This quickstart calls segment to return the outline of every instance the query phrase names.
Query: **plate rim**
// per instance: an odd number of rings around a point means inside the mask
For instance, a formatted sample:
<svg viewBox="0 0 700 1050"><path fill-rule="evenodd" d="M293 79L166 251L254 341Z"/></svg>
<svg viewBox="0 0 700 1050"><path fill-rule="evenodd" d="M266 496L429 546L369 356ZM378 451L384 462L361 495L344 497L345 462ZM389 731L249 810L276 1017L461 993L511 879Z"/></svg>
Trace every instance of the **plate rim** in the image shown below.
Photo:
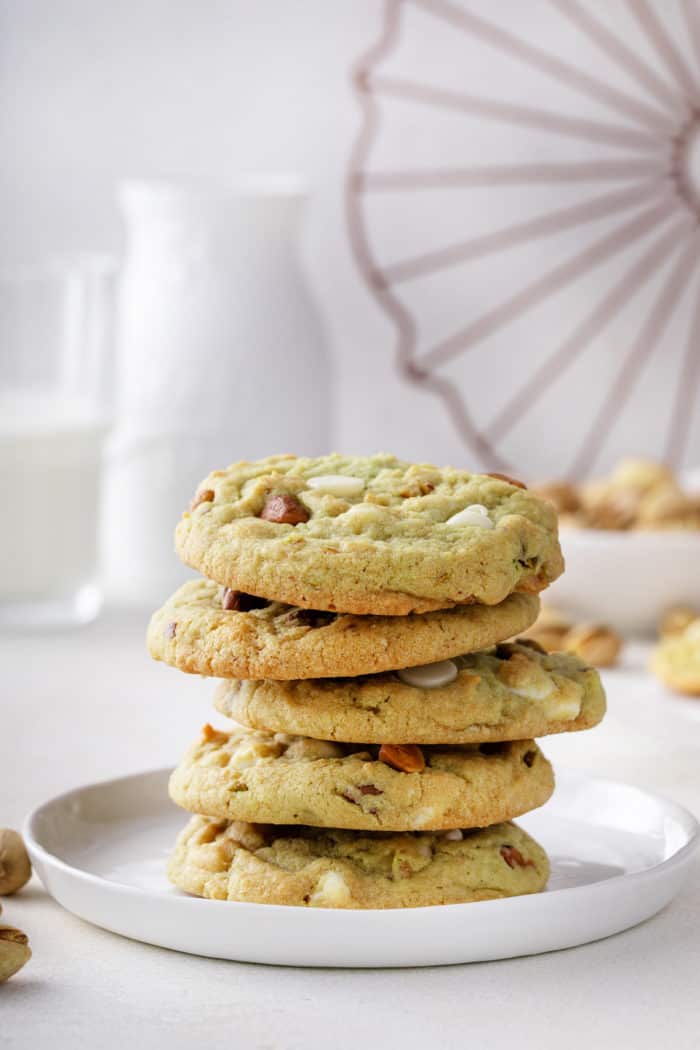
<svg viewBox="0 0 700 1050"><path fill-rule="evenodd" d="M317 914L322 916L330 910L335 915L347 915L351 918L337 920L347 923L358 914L384 915L386 921L397 912L414 914L441 913L446 909L473 909L474 904L504 907L521 905L530 898L540 900L543 895L539 893L484 901L429 905L400 909L360 908L330 909L240 901L215 900L188 895L166 897L165 893L119 882L93 873L62 860L39 842L35 833L35 825L45 809L84 791L108 787L147 776L169 776L173 767L167 766L147 769L82 784L53 796L34 807L22 823L22 834L34 865L45 864L80 882L113 892L148 901L168 901L192 908L236 906L236 911L265 908L265 912ZM689 809L664 795L618 780L564 767L558 770L557 776L634 790L668 809L687 834L687 841L669 857L649 867L630 873L623 873L581 886L567 886L547 891L546 898L561 900L562 895L578 891L588 893L607 893L614 884L623 880L629 885L640 885L655 879L661 870L667 873L686 864L700 844L700 821Z"/></svg>

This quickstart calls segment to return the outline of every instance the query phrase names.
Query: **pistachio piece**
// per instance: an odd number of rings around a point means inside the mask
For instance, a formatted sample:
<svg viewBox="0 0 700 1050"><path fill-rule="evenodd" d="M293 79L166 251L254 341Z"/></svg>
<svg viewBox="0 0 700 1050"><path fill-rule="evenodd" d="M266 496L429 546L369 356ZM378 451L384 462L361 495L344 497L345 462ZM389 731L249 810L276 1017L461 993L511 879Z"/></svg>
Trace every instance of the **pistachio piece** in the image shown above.
<svg viewBox="0 0 700 1050"><path fill-rule="evenodd" d="M269 603L267 599L229 588L225 588L222 595L222 608L227 611L236 611L247 612L256 609L266 607Z"/></svg>
<svg viewBox="0 0 700 1050"><path fill-rule="evenodd" d="M400 771L408 773L420 772L425 769L425 761L423 753L417 745L399 745L383 744L380 748L378 756L381 761Z"/></svg>
<svg viewBox="0 0 700 1050"><path fill-rule="evenodd" d="M9 895L20 889L29 879L31 875L31 864L21 836L15 831L11 829L0 829L0 895Z"/></svg>
<svg viewBox="0 0 700 1050"><path fill-rule="evenodd" d="M190 504L190 511L194 511L200 504L207 502L213 502L215 498L215 494L213 490L209 489L205 489L198 492L192 500Z"/></svg>
<svg viewBox="0 0 700 1050"><path fill-rule="evenodd" d="M515 847L508 845L503 845L500 850L500 854L510 868L521 867L534 867L534 862L530 859L525 859L520 851Z"/></svg>
<svg viewBox="0 0 700 1050"><path fill-rule="evenodd" d="M310 516L309 512L297 498L289 493L268 496L260 516L264 520L272 522L294 525L307 522Z"/></svg>
<svg viewBox="0 0 700 1050"><path fill-rule="evenodd" d="M31 955L27 936L19 929L6 925L0 925L0 984L12 976L28 961Z"/></svg>
<svg viewBox="0 0 700 1050"><path fill-rule="evenodd" d="M622 645L622 640L618 634L608 626L600 624L582 624L574 627L568 632L565 638L563 647L568 651L573 652L586 662L596 667L613 667L617 662Z"/></svg>

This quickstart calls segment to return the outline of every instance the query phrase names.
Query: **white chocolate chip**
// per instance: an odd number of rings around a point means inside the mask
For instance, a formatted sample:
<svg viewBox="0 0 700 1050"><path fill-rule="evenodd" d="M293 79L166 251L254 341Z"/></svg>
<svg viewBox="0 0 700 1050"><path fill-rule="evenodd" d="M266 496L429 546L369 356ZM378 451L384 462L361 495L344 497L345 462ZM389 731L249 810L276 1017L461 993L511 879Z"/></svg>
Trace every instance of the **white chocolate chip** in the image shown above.
<svg viewBox="0 0 700 1050"><path fill-rule="evenodd" d="M488 515L487 509L483 505L478 504L471 505L451 516L446 522L446 524L455 525L470 525L490 529L494 529L494 524Z"/></svg>
<svg viewBox="0 0 700 1050"><path fill-rule="evenodd" d="M315 490L338 497L350 497L359 495L365 487L365 483L362 478L346 475L324 475L310 478L308 482L308 487Z"/></svg>
<svg viewBox="0 0 700 1050"><path fill-rule="evenodd" d="M579 715L581 708L581 699L566 697L562 698L545 701L544 705L545 711L548 718L561 721L569 721L575 719Z"/></svg>
<svg viewBox="0 0 700 1050"><path fill-rule="evenodd" d="M253 737L241 742L231 754L228 765L231 770L242 771L248 769L256 765L261 759L269 757L275 758L279 756L281 749L278 745L270 742L263 743ZM213 759L217 757L220 752L212 752Z"/></svg>
<svg viewBox="0 0 700 1050"><path fill-rule="evenodd" d="M425 665L421 665L403 669L397 672L400 679L406 684L420 688L437 688L448 684L456 679L458 672L457 665L451 660L445 660Z"/></svg>
<svg viewBox="0 0 700 1050"><path fill-rule="evenodd" d="M547 699L555 689L555 686L551 679L547 678L544 675L536 681L532 681L526 687L517 687L511 684L507 686L511 692L525 699L536 701L543 701Z"/></svg>
<svg viewBox="0 0 700 1050"><path fill-rule="evenodd" d="M463 832L459 829L453 829L445 832L444 837L446 840L453 841L461 841L463 838Z"/></svg>
<svg viewBox="0 0 700 1050"><path fill-rule="evenodd" d="M257 825L251 823L239 821L235 821L229 824L225 832L225 837L239 844L248 850L254 851L260 848L266 844L266 838L260 831Z"/></svg>
<svg viewBox="0 0 700 1050"><path fill-rule="evenodd" d="M340 874L329 870L321 876L314 892L310 899L309 904L316 906L339 906L346 905L350 899L350 889Z"/></svg>
<svg viewBox="0 0 700 1050"><path fill-rule="evenodd" d="M581 687L571 682L561 687L557 688L552 680L543 677L538 681L532 681L525 687L507 686L510 691L521 697L541 704L547 718L560 721L569 721L579 716L582 704L583 694Z"/></svg>
<svg viewBox="0 0 700 1050"><path fill-rule="evenodd" d="M348 510L343 513L343 517L344 521L350 521L351 525L359 527L366 525L371 525L380 521L384 515L383 510L375 505L362 502L350 506Z"/></svg>

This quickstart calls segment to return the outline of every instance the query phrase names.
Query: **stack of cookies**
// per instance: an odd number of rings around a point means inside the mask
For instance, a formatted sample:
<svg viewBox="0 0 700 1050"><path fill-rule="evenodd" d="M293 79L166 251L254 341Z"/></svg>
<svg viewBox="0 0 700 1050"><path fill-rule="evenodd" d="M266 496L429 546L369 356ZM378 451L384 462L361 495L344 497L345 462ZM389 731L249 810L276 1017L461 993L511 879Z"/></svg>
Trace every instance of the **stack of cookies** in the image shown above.
<svg viewBox="0 0 700 1050"><path fill-rule="evenodd" d="M603 717L605 701L597 673L572 654L548 654L532 641L506 642L533 624L540 608L537 593L563 571L554 508L510 478L402 462L391 456L357 457L334 455L313 459L279 456L214 472L204 481L175 533L180 557L207 577L186 583L151 619L148 638L151 655L189 673L217 677L214 706L238 724L224 732L207 725L171 777L170 797L194 815L178 839L169 868L170 880L186 892L218 899L337 908L393 908L483 900L541 890L549 877L545 851L511 819L545 803L554 789L553 770L532 737L591 727Z"/></svg>

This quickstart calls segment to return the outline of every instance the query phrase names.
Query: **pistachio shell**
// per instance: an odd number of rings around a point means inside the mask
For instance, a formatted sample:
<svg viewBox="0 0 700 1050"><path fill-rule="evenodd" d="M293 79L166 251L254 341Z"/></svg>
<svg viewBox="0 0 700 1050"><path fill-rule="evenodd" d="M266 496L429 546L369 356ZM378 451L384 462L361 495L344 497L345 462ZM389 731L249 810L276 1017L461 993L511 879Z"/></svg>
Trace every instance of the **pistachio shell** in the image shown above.
<svg viewBox="0 0 700 1050"><path fill-rule="evenodd" d="M0 983L6 980L17 972L31 958L31 950L29 946L27 936L19 929L9 926L0 925Z"/></svg>

